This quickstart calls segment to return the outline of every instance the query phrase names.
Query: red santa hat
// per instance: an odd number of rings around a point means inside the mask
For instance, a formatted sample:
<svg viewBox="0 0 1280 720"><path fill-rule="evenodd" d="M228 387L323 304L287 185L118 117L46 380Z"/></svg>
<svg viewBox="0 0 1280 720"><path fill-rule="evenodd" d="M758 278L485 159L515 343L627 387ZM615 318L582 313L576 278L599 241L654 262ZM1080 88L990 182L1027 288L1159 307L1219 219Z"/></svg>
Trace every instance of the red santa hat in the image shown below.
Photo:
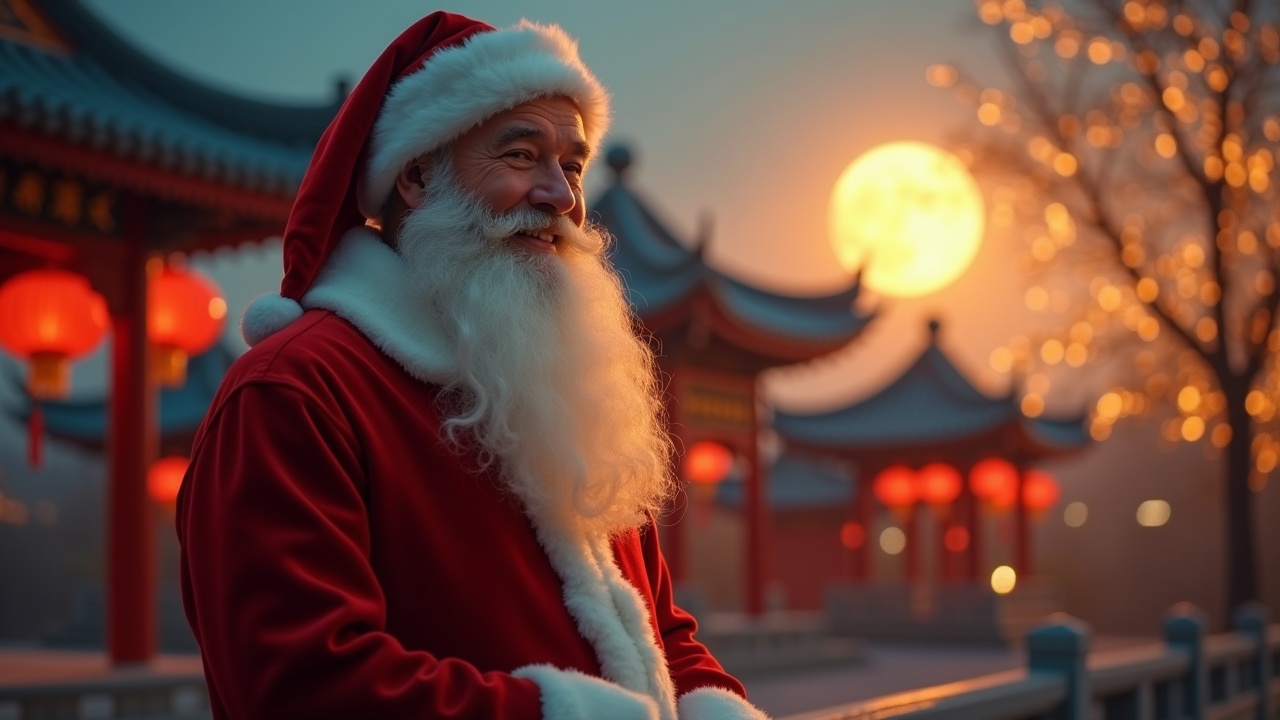
<svg viewBox="0 0 1280 720"><path fill-rule="evenodd" d="M580 59L576 42L559 27L523 22L501 30L454 13L436 12L412 25L381 54L349 96L321 138L297 194L284 234L284 275L280 296L263 296L249 305L242 322L243 335L251 345L285 327L303 313L299 303L346 231L376 217L394 187L396 175L408 161L445 145L495 114L540 97L563 96L577 104L589 145L596 146L609 125L609 95Z"/></svg>

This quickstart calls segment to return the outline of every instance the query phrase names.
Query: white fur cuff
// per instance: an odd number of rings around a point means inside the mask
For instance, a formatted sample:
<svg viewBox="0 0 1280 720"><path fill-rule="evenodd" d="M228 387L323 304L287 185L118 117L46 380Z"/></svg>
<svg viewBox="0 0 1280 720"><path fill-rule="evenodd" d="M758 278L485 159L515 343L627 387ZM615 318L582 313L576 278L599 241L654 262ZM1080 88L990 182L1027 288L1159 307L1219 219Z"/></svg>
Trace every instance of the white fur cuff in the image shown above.
<svg viewBox="0 0 1280 720"><path fill-rule="evenodd" d="M768 716L739 695L723 689L714 687L700 687L682 696L678 700L678 720L768 720Z"/></svg>
<svg viewBox="0 0 1280 720"><path fill-rule="evenodd" d="M562 670L549 665L529 665L516 670L512 675L533 681L540 688L542 709L545 720L593 720L604 718L615 720L658 720L658 711L652 699L625 689L613 683L572 670Z"/></svg>
<svg viewBox="0 0 1280 720"><path fill-rule="evenodd" d="M265 294L253 300L246 309L241 320L241 333L248 346L254 346L271 335L283 329L303 315L303 307L297 302L279 295Z"/></svg>

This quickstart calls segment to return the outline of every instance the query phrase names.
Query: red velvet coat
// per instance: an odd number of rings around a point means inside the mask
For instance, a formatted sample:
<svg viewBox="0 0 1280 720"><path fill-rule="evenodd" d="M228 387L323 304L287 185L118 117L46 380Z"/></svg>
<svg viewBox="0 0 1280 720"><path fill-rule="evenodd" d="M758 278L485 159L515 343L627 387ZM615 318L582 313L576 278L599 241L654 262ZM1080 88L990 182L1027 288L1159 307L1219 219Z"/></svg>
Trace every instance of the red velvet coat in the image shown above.
<svg viewBox="0 0 1280 720"><path fill-rule="evenodd" d="M701 687L726 689L700 713L679 701L679 717L758 717L742 697L745 692L694 637L696 622L673 604L671 582L652 526L628 534L597 555L566 545L558 566L516 498L502 490L495 473L474 471L475 458L459 456L440 442L435 385L423 381L411 357L391 341L395 361L352 323L330 310L314 309L250 350L231 368L196 438L190 470L179 495L177 525L182 548L182 584L187 615L202 649L215 718L467 718L608 717L625 715L612 692L650 696L662 717L675 716L673 700ZM366 241L346 276L365 277L389 257ZM601 584L587 589L586 610L568 608L565 574ZM638 624L629 622L619 576L635 591ZM609 681L583 688L576 672ZM361 322L359 309L341 313Z"/></svg>

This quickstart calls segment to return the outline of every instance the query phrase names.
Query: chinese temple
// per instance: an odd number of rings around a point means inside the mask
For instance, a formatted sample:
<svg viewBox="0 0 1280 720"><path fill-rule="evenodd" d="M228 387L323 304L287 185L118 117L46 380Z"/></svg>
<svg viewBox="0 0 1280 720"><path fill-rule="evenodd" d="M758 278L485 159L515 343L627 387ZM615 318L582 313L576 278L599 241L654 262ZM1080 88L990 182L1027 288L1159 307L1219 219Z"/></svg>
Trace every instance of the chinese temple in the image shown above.
<svg viewBox="0 0 1280 720"><path fill-rule="evenodd" d="M32 269L54 268L87 281L106 312L102 322L111 337L109 406L101 414L107 433L107 650L114 663L141 662L153 656L155 643L154 539L146 489L146 471L157 450L157 399L147 329L148 286L168 254L234 245L280 234L314 146L343 97L316 107L280 106L233 95L185 78L139 52L75 0L0 0L0 239L0 285Z"/></svg>
<svg viewBox="0 0 1280 720"><path fill-rule="evenodd" d="M728 276L708 264L703 253L709 238L704 236L692 243L679 239L661 222L629 184L632 155L624 146L610 149L606 159L613 172L612 183L590 206L596 221L602 223L616 238L612 259L622 277L639 318L657 348L660 368L669 380L669 421L679 447L688 448L706 440L727 446L745 464L742 513L745 527L745 610L754 616L764 611L765 555L769 532L768 481L759 454L759 374L766 369L809 361L840 349L855 339L873 318L854 307L861 287L856 279L838 293L813 297L795 297L773 293ZM683 512L678 509L667 520L666 554L676 583L688 579Z"/></svg>
<svg viewBox="0 0 1280 720"><path fill-rule="evenodd" d="M927 346L899 377L871 396L817 415L775 411L772 426L791 452L839 459L854 467L861 481L852 496L852 527L858 538L844 538L854 554L853 575L857 580L870 580L869 534L877 483L921 473L930 468L940 468L944 479L953 478L950 491L937 504L908 487L900 503L893 500L891 486L882 497L907 528L906 578L914 581L920 575L917 525L922 506L934 503L940 522L938 538L949 537L937 552L942 578L977 580L983 571L983 505L994 511L1013 510L1015 529L1015 568L1020 575L1033 575L1028 504L1034 505L1027 481L1037 463L1079 452L1090 443L1083 413L1065 418L1028 417L1021 409L1016 386L1003 396L990 396L977 389L957 368L939 345L940 323L930 321ZM983 492L983 482L993 466L1008 468L1005 490L991 494ZM834 542L841 529L828 530Z"/></svg>

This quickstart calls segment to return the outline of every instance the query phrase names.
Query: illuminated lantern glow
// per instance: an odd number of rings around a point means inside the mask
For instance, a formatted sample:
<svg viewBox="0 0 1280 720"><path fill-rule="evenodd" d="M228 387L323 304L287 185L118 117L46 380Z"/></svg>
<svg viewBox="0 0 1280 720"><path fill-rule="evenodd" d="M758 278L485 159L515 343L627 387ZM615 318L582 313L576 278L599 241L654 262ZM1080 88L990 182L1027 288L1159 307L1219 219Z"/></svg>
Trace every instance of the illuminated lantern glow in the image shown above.
<svg viewBox="0 0 1280 720"><path fill-rule="evenodd" d="M943 544L947 551L954 553L961 553L969 547L970 537L969 532L965 527L958 525L954 525L946 529L943 538Z"/></svg>
<svg viewBox="0 0 1280 720"><path fill-rule="evenodd" d="M199 274L184 269L166 266L150 281L148 304L148 336L154 348L153 363L153 376L165 386L179 386L185 381L187 358L210 348L219 339L224 326L227 310L225 301L212 281Z"/></svg>
<svg viewBox="0 0 1280 720"><path fill-rule="evenodd" d="M908 509L918 501L918 490L914 471L904 466L892 466L881 471L875 478L872 489L874 495L879 502L890 509L899 511Z"/></svg>
<svg viewBox="0 0 1280 720"><path fill-rule="evenodd" d="M1030 512L1040 515L1056 504L1060 496L1059 485L1052 475L1042 470L1031 470L1026 476L1022 495L1024 503Z"/></svg>
<svg viewBox="0 0 1280 720"><path fill-rule="evenodd" d="M865 544L866 538L866 530L860 523L853 521L847 521L842 526L840 532L840 537L842 545L849 550L854 550L860 548Z"/></svg>
<svg viewBox="0 0 1280 720"><path fill-rule="evenodd" d="M949 464L939 462L926 465L917 472L918 495L920 500L934 507L946 506L955 501L962 489L963 483L962 476L958 470Z"/></svg>
<svg viewBox="0 0 1280 720"><path fill-rule="evenodd" d="M109 317L105 301L82 276L62 270L40 269L18 274L0 286L0 345L15 355L25 359L31 364L28 388L32 397L37 400L66 398L70 389L69 361L94 349L107 332Z"/></svg>
<svg viewBox="0 0 1280 720"><path fill-rule="evenodd" d="M148 470L147 485L148 495L158 504L168 506L174 504L185 473L189 464L188 458L177 456L170 456L155 461Z"/></svg>
<svg viewBox="0 0 1280 720"><path fill-rule="evenodd" d="M722 444L709 441L699 441L690 448L684 460L684 476L696 485L714 485L725 479L732 468L734 460L731 451Z"/></svg>
<svg viewBox="0 0 1280 720"><path fill-rule="evenodd" d="M28 392L34 401L64 398L70 393L70 360L95 349L107 331L109 318L105 301L82 276L62 270L40 269L17 274L0 286L0 346L29 363ZM40 402L33 402L28 420L28 464L34 468L41 466L43 419Z"/></svg>
<svg viewBox="0 0 1280 720"><path fill-rule="evenodd" d="M974 495L987 506L1001 511L1010 509L1017 502L1018 471L1012 464L1001 458L993 457L982 460L973 466L970 475L970 487Z"/></svg>

